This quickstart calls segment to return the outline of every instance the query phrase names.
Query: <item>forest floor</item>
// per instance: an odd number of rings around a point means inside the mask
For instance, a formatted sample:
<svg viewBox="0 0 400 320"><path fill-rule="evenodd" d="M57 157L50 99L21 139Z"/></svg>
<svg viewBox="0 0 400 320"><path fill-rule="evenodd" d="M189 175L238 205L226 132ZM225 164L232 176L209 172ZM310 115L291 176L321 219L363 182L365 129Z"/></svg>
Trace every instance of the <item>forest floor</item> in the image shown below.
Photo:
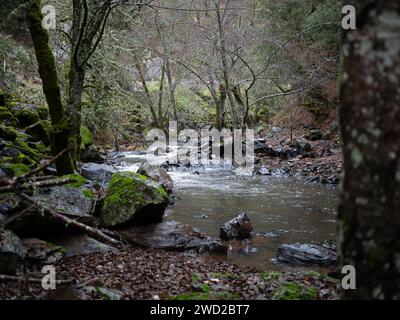
<svg viewBox="0 0 400 320"><path fill-rule="evenodd" d="M59 286L56 290L44 291L39 284L35 284L23 282L15 282L12 286L6 282L0 283L0 297L4 299L48 299L52 300L63 299L101 299L105 300L136 299L174 299L178 300L203 299L331 299L337 299L338 281L324 274L315 272L264 272L251 268L242 268L222 262L211 261L205 257L191 252L176 252L137 248L123 245L118 253L105 252L67 258L63 260L56 266L57 280L70 279L76 284ZM43 274L38 271L29 273L30 277L42 278Z"/></svg>

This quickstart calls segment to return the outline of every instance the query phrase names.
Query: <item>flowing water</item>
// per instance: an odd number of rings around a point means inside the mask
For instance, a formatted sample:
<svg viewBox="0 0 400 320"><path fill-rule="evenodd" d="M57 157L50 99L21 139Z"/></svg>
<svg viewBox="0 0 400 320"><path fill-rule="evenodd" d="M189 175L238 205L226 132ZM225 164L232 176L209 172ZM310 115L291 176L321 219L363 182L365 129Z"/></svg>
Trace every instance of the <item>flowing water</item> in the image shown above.
<svg viewBox="0 0 400 320"><path fill-rule="evenodd" d="M238 215L242 211L247 213L253 225L254 235L252 241L239 243L229 243L231 248L226 259L230 262L240 265L279 270L281 267L274 262L277 250L280 245L285 243L319 241L336 239L336 210L338 199L338 193L335 188L316 184L307 184L303 181L285 177L259 176L239 176L234 174L230 168L210 168L206 169L176 170L169 172L174 182L174 195L178 198L171 208L172 213L165 219L176 220L197 228L209 235L219 238L219 228L222 224Z"/></svg>

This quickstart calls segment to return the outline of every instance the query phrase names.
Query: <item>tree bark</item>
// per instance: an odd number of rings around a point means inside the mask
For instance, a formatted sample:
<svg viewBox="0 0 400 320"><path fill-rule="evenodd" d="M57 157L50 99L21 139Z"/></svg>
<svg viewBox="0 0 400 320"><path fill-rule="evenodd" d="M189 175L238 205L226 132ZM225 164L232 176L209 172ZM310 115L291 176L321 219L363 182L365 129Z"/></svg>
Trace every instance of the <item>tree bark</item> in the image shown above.
<svg viewBox="0 0 400 320"><path fill-rule="evenodd" d="M56 155L68 148L69 124L68 120L65 114L61 99L61 94L56 67L55 59L52 51L49 45L49 37L47 31L42 26L42 21L43 17L41 13L40 0L31 1L27 9L27 20L34 47L39 67L39 73L42 80L42 85L48 106L52 124L52 141L51 146L53 155ZM74 173L74 166L72 161L70 152L66 151L56 161L57 174L62 175Z"/></svg>
<svg viewBox="0 0 400 320"><path fill-rule="evenodd" d="M357 15L357 30L344 31L344 71L341 94L342 104L340 114L344 145L345 174L341 204L339 208L339 237L340 259L342 265L353 265L356 270L356 290L343 290L343 297L349 299L400 299L400 139L400 14L400 4L398 0L379 0L375 1L353 0L344 3L356 5Z"/></svg>

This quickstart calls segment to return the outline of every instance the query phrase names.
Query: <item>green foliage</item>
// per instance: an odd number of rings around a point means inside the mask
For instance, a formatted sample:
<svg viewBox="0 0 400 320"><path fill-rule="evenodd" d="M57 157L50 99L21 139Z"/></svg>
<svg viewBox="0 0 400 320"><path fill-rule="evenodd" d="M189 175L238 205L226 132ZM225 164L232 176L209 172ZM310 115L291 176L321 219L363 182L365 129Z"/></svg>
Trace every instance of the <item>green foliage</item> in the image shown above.
<svg viewBox="0 0 400 320"><path fill-rule="evenodd" d="M302 284L299 284L295 282L285 282L282 286L275 291L272 296L274 300L313 300L317 299L318 294L317 289L313 286L306 286Z"/></svg>
<svg viewBox="0 0 400 320"><path fill-rule="evenodd" d="M22 109L15 112L15 116L18 120L21 126L21 127L25 128L29 126L34 124L40 120L38 112L36 110L27 108Z"/></svg>
<svg viewBox="0 0 400 320"><path fill-rule="evenodd" d="M72 174L70 174L62 176L61 178L64 179L71 179L72 182L65 185L67 186L75 188L79 188L87 183L87 180L82 176L76 173Z"/></svg>
<svg viewBox="0 0 400 320"><path fill-rule="evenodd" d="M81 126L80 131L81 144L80 146L81 150L84 150L85 148L93 143L93 138L92 134L89 129L85 126Z"/></svg>
<svg viewBox="0 0 400 320"><path fill-rule="evenodd" d="M273 271L269 272L261 272L260 275L261 279L265 281L275 280L280 278L282 276L282 272L276 272Z"/></svg>

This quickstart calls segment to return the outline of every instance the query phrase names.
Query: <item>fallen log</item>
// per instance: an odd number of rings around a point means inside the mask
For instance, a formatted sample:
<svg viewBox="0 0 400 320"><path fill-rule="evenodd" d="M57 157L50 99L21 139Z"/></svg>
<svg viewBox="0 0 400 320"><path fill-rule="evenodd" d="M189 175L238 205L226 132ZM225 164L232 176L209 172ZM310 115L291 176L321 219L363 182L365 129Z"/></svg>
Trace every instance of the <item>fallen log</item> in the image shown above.
<svg viewBox="0 0 400 320"><path fill-rule="evenodd" d="M51 208L46 207L41 204L36 200L23 192L18 194L25 200L33 204L38 208L43 210L44 212L49 214L56 219L60 220L69 225L71 225L86 232L102 239L110 243L114 244L118 244L120 242L115 239L108 236L100 230L79 222L68 217L58 212Z"/></svg>

